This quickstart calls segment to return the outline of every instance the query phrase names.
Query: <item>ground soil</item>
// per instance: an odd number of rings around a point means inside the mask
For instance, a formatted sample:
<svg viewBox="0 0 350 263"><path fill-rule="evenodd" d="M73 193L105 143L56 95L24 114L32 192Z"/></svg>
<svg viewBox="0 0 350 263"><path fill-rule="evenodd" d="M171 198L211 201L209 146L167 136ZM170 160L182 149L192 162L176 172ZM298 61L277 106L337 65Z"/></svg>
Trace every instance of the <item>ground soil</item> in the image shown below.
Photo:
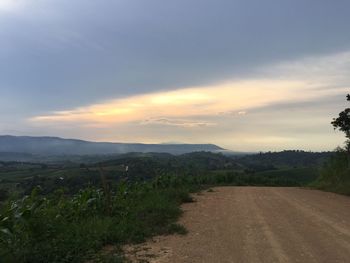
<svg viewBox="0 0 350 263"><path fill-rule="evenodd" d="M339 262L346 263L350 262L350 197L320 191L297 188L249 187L215 187L213 192L204 192L200 195L195 195L196 202L183 205L184 214L179 223L184 225L189 231L187 235L175 235L155 237L144 244L125 247L125 253L132 262L171 263L216 263L240 262L244 263L301 262L311 263L315 262L334 263Z"/></svg>

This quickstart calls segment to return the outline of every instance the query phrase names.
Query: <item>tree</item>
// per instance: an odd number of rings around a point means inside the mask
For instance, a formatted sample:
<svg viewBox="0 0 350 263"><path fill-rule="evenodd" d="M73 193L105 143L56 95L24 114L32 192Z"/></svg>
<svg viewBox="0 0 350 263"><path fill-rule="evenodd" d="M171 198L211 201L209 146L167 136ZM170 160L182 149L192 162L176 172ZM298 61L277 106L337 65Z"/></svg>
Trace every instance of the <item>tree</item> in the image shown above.
<svg viewBox="0 0 350 263"><path fill-rule="evenodd" d="M346 108L346 109L341 112L340 112L338 117L333 119L333 120L331 123L336 131L336 129L338 129L343 132L344 132L347 139L345 143L346 145L346 150L349 155L350 155L350 108ZM347 101L349 101L350 103L350 94L348 94L347 97Z"/></svg>

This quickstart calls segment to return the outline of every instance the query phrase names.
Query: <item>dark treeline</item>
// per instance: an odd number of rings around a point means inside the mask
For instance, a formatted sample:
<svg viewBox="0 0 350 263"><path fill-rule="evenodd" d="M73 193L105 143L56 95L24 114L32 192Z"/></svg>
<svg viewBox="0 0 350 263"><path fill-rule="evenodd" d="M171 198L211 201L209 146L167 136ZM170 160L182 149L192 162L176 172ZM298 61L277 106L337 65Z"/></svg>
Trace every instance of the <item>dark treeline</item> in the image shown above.
<svg viewBox="0 0 350 263"><path fill-rule="evenodd" d="M101 166L106 179L110 184L116 184L121 180L136 181L152 179L159 176L205 176L209 178L215 174L230 176L230 184L243 185L286 185L286 179L289 185L299 185L307 183L314 179L317 167L333 154L329 152L321 153L316 153L300 151L285 151L281 152L274 152L262 153L238 157L234 157L208 152L197 152L175 156L170 154L154 153L143 154L135 153L117 156L118 158L93 164L87 163L44 164L13 162L0 162L0 197L2 201L9 195L5 192L10 189L10 193L29 194L36 187L40 187L43 194L49 194L60 188L64 189L67 194L74 194L83 188L92 186L97 187L101 186L100 170ZM289 170L294 170L288 179Z"/></svg>

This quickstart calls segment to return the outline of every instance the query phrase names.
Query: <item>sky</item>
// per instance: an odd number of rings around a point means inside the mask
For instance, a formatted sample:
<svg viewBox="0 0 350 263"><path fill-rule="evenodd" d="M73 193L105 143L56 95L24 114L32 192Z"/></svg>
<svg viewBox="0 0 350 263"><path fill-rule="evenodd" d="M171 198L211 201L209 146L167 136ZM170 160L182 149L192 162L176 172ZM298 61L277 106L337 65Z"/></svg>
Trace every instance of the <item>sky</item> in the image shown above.
<svg viewBox="0 0 350 263"><path fill-rule="evenodd" d="M0 0L0 134L43 136L56 136L97 141L158 143L213 143L234 151L274 151L288 149L299 149L316 151L331 150L344 142L342 133L334 131L330 123L346 105L345 95L350 92L350 51L349 16L350 2L346 0L179 0L175 1L149 0Z"/></svg>

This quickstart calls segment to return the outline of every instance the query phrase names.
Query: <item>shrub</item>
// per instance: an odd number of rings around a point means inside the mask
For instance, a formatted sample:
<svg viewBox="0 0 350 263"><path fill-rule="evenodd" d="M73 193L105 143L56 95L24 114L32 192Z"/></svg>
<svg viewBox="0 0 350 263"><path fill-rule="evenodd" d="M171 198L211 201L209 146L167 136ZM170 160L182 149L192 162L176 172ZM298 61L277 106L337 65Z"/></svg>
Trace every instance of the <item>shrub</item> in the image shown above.
<svg viewBox="0 0 350 263"><path fill-rule="evenodd" d="M336 154L327 162L321 170L321 174L317 181L313 185L320 189L336 192L350 195L350 165L349 167L350 160L349 155L344 150L338 149Z"/></svg>
<svg viewBox="0 0 350 263"><path fill-rule="evenodd" d="M0 220L0 258L6 262L82 262L94 255L104 246L108 244L119 245L128 242L140 242L153 235L177 232L182 233L186 231L174 223L181 214L180 203L189 199L188 191L182 187L175 188L165 187L154 188L151 183L138 183L130 184L122 183L111 191L111 203L106 202L105 194L102 189L87 188L72 196L66 196L63 191L58 191L50 196L40 196L40 188L35 188L30 196L26 196L19 200L7 202L1 211Z"/></svg>

